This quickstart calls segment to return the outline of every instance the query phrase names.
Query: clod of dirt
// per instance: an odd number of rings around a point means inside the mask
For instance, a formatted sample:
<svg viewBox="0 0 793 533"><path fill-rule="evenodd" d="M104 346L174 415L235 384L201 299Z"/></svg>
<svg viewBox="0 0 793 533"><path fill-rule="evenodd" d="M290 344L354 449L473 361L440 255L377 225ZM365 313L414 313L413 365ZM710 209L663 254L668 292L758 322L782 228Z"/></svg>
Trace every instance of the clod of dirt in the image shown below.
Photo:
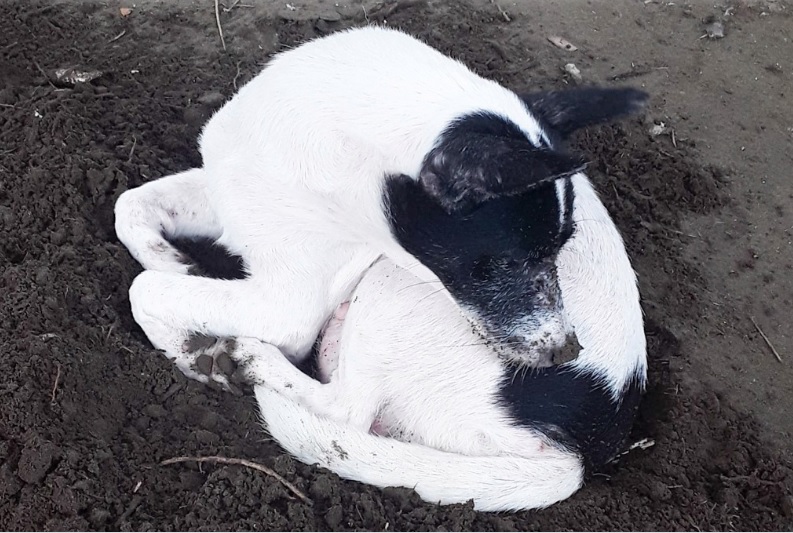
<svg viewBox="0 0 793 533"><path fill-rule="evenodd" d="M724 29L724 25L719 21L713 21L705 26L706 36L711 39L720 39L725 36Z"/></svg>
<svg viewBox="0 0 793 533"><path fill-rule="evenodd" d="M46 475L51 465L58 455L58 448L50 442L45 441L43 442L34 442L25 447L21 454L19 462L17 475L24 481L31 484L40 482Z"/></svg>
<svg viewBox="0 0 793 533"><path fill-rule="evenodd" d="M655 137L669 133L669 128L665 125L664 121L659 124L654 124L649 130L649 134L653 137Z"/></svg>
<svg viewBox="0 0 793 533"><path fill-rule="evenodd" d="M217 91L211 91L199 97L196 101L201 104L215 108L219 107L224 102L226 97L221 93Z"/></svg>
<svg viewBox="0 0 793 533"><path fill-rule="evenodd" d="M17 476L8 464L3 464L0 468L0 500L11 497L17 493L18 493L22 486Z"/></svg>

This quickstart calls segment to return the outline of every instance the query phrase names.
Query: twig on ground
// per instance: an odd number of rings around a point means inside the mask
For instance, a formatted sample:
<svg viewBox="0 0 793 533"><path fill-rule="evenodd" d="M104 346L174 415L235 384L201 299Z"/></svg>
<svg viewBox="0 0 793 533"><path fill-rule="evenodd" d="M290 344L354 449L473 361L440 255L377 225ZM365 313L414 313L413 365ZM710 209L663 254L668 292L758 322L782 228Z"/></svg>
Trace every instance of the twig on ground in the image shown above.
<svg viewBox="0 0 793 533"><path fill-rule="evenodd" d="M761 329L755 320L754 317L750 317L750 319L755 328L761 336L774 355L778 362L783 363L782 359L780 355L769 339L766 335Z"/></svg>
<svg viewBox="0 0 793 533"><path fill-rule="evenodd" d="M162 461L159 465L167 465L185 462L194 462L203 463L205 462L223 464L244 466L256 470L274 478L278 481L306 504L312 505L313 503L305 494L273 470L267 467L245 459L234 458L230 458L219 456L191 457L184 456L182 457L176 457Z"/></svg>
<svg viewBox="0 0 793 533"><path fill-rule="evenodd" d="M40 65L35 61L33 61L34 66L36 67L39 72L43 75L50 86L57 90L57 88L54 84L50 78Z"/></svg>
<svg viewBox="0 0 793 533"><path fill-rule="evenodd" d="M612 76L609 78L613 81L622 81L628 79L645 75L657 70L669 70L669 67L665 66L659 67L641 67L633 68L629 71L620 73Z"/></svg>
<svg viewBox="0 0 793 533"><path fill-rule="evenodd" d="M59 364L58 363L57 368L56 376L54 382L54 383L51 394L51 404L55 403L57 389L58 387L59 381L61 374L61 368Z"/></svg>
<svg viewBox="0 0 793 533"><path fill-rule="evenodd" d="M720 480L727 482L738 482L742 481L749 482L757 482L758 484L774 486L779 486L781 482L765 480L758 477L757 476L741 475L730 476L720 475Z"/></svg>
<svg viewBox="0 0 793 533"><path fill-rule="evenodd" d="M241 61L236 62L236 73L233 79L233 85L235 92L238 88L237 85L237 81L240 75L240 67Z"/></svg>
<svg viewBox="0 0 793 533"><path fill-rule="evenodd" d="M112 43L118 40L126 34L126 30L122 30L121 32L110 40L109 39L108 44L111 43Z"/></svg>
<svg viewBox="0 0 793 533"><path fill-rule="evenodd" d="M499 12L506 22L511 22L511 18L508 14L500 5L496 0L491 0L491 3L497 8Z"/></svg>
<svg viewBox="0 0 793 533"><path fill-rule="evenodd" d="M129 153L127 163L130 163L132 159L137 140L135 136L133 134L133 141L132 146Z"/></svg>
<svg viewBox="0 0 793 533"><path fill-rule="evenodd" d="M230 6L228 7L223 6L223 10L226 14L227 13L231 12L234 8L238 7L245 8L251 8L255 7L254 5L250 4L245 4L241 3L241 0L234 0Z"/></svg>
<svg viewBox="0 0 793 533"><path fill-rule="evenodd" d="M121 515L116 522L117 525L127 520L134 512L143 500L142 496L136 494L131 500L125 511Z"/></svg>
<svg viewBox="0 0 793 533"><path fill-rule="evenodd" d="M225 51L226 49L225 41L221 24L220 19L219 0L215 0L214 4L215 8L215 14L217 26L223 50Z"/></svg>

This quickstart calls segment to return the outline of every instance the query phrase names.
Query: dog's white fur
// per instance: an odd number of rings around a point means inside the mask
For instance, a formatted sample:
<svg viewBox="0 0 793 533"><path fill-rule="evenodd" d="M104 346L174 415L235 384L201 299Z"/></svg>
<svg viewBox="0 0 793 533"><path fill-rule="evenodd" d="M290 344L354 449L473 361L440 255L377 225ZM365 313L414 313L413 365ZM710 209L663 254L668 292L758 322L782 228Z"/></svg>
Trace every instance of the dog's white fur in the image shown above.
<svg viewBox="0 0 793 533"><path fill-rule="evenodd" d="M116 205L116 230L120 239L146 269L129 288L133 315L155 347L166 351L186 374L202 380L185 345L190 333L237 338L236 358L246 360L249 376L261 383L255 391L268 429L284 447L303 461L321 464L343 476L381 486L413 486L426 500L450 503L473 499L478 510L501 510L543 507L568 496L582 484L582 461L528 429L518 427L494 401L501 362L472 330L435 276L402 250L390 235L381 202L383 176L390 173L414 174L435 138L458 115L483 108L511 119L534 141L544 134L515 94L477 76L458 63L398 32L372 28L332 35L281 55L208 122L200 144L205 166L152 182L123 194ZM635 276L616 228L585 175L573 177L575 233L556 259L565 312L583 348L571 368L598 373L616 399L631 378L645 376L645 344ZM186 276L187 266L163 236L210 237L243 258L251 275L246 280L220 280ZM304 358L335 308L350 297L356 287L339 345L339 368L327 386L301 375L281 354L294 361ZM368 429L377 418L407 442L370 435ZM390 106L408 93L413 105ZM329 93L330 98L315 98L314 91Z"/></svg>
<svg viewBox="0 0 793 533"><path fill-rule="evenodd" d="M234 357L245 365L247 377L258 384L255 389L260 411L270 433L286 450L307 464L319 464L341 476L382 487L397 486L413 488L428 502L457 503L472 500L478 510L499 511L544 507L568 497L584 482L581 458L558 447L530 429L516 426L496 397L504 366L492 349L484 344L436 286L424 283L385 259L368 270L354 292L340 335L338 368L325 385L302 374L274 347L255 339L239 339ZM608 359L629 375L644 374L645 343L635 279L616 228L584 175L573 177L577 197L573 214L580 227L564 248L558 264L565 308L583 347L577 359L569 364L574 369L596 370ZM399 441L370 434L375 422ZM623 307L612 303L632 301Z"/></svg>
<svg viewBox="0 0 793 533"><path fill-rule="evenodd" d="M382 254L426 281L437 280L436 276L404 251L391 234L382 203L384 176L391 174L417 175L423 160L445 128L458 116L481 110L508 118L522 129L535 144L545 134L516 93L472 73L468 68L402 32L371 27L337 33L308 43L279 55L215 114L204 128L200 143L203 167L148 183L119 197L116 207L116 233L147 271L136 279L131 290L134 317L154 335L149 339L187 370L191 357L181 348L188 330L214 336L252 335L278 345L293 361L305 358L327 317L350 293L365 269ZM161 236L163 232L176 236L210 236L244 260L251 276L244 280L182 279L188 267L178 261L178 252ZM548 332L525 331L526 344L542 344ZM197 321L195 309L204 309L207 313ZM556 331L555 338L564 339L566 331Z"/></svg>

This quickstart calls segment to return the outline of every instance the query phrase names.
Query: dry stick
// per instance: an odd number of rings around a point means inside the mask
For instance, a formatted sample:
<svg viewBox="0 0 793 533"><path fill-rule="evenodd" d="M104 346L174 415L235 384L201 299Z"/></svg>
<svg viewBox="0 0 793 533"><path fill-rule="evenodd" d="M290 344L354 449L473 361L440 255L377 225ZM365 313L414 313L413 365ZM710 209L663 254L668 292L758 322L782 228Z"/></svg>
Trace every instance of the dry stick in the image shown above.
<svg viewBox="0 0 793 533"><path fill-rule="evenodd" d="M57 88L42 67L35 61L33 61L34 66L36 67L39 72L43 75L50 86L57 90Z"/></svg>
<svg viewBox="0 0 793 533"><path fill-rule="evenodd" d="M504 10L496 0L491 0L491 2L498 10L506 22L511 22L511 19L507 12Z"/></svg>
<svg viewBox="0 0 793 533"><path fill-rule="evenodd" d="M750 319L755 328L761 336L767 345L771 350L773 354L780 363L783 363L782 358L769 339L761 329L755 320L754 317L750 317Z"/></svg>
<svg viewBox="0 0 793 533"><path fill-rule="evenodd" d="M237 81L240 75L240 67L241 61L238 61L236 65L236 73L233 79L233 85L235 92L237 89Z"/></svg>
<svg viewBox="0 0 793 533"><path fill-rule="evenodd" d="M127 162L130 163L132 159L137 140L135 136L133 134L133 142L128 157Z"/></svg>
<svg viewBox="0 0 793 533"><path fill-rule="evenodd" d="M61 373L61 368L59 364L57 366L57 371L54 383L51 394L51 403L54 404L55 402L56 394L59 381Z"/></svg>
<svg viewBox="0 0 793 533"><path fill-rule="evenodd" d="M270 468L248 460L236 458L230 458L219 456L193 457L182 456L184 457L177 457L165 460L159 464L166 465L185 462L195 462L202 463L206 462L224 464L244 466L261 472L276 479L296 496L306 504L313 505L313 503L306 495L277 473Z"/></svg>
<svg viewBox="0 0 793 533"><path fill-rule="evenodd" d="M215 6L215 14L217 27L219 34L222 46L224 51L226 50L226 47L222 28L220 20L219 4L219 0L215 0L214 4Z"/></svg>
<svg viewBox="0 0 793 533"><path fill-rule="evenodd" d="M121 32L110 40L109 39L108 44L111 43L112 43L118 40L126 34L126 30L122 30L122 32Z"/></svg>

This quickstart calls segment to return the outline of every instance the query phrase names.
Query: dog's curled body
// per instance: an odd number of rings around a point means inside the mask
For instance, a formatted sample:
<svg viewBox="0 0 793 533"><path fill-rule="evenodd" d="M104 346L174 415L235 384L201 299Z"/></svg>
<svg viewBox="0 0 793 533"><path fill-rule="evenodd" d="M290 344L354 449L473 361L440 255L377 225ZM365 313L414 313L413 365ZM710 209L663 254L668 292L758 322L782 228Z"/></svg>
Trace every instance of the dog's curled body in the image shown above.
<svg viewBox="0 0 793 533"><path fill-rule="evenodd" d="M645 341L635 280L617 230L584 175L572 177L577 191L574 219L583 223L560 253L557 265L565 309L583 348L575 360L557 367L524 371L505 362L454 310L454 303L434 284L424 283L385 258L377 262L364 274L347 307L330 321L320 349L327 349L323 384L300 373L275 348L252 338L239 340L236 356L254 385L260 410L267 430L288 451L306 463L324 466L344 477L380 486L414 487L425 500L454 504L472 499L477 510L513 510L543 507L568 497L582 485L585 466L600 467L620 452L631 425L645 374ZM597 369L611 365L612 375L602 375Z"/></svg>
<svg viewBox="0 0 793 533"><path fill-rule="evenodd" d="M338 366L324 385L302 374L274 348L253 339L238 339L237 357L253 384L264 423L274 439L303 462L318 463L342 476L381 486L413 487L425 500L449 504L473 499L477 510L514 510L547 506L572 494L583 482L583 464L579 455L515 420L500 395L503 384L517 378L490 347L486 346L456 310L453 302L432 284L425 284L387 259L379 260L367 271L353 293L342 327L325 335L337 346Z"/></svg>
<svg viewBox="0 0 793 533"><path fill-rule="evenodd" d="M187 375L206 381L195 369L189 339L192 334L238 338L232 357L247 362L263 415L273 436L302 460L321 463L344 476L379 485L415 486L428 499L448 502L474 499L482 510L542 507L569 495L580 483L584 461L599 467L621 451L646 375L645 344L636 280L619 234L576 159L554 149L559 139L578 128L631 112L645 97L629 90L598 89L519 96L404 34L381 28L365 28L334 34L281 54L210 119L201 137L202 167L151 182L121 195L116 206L116 234L145 269L129 288L133 316L154 346L165 351ZM429 315L403 316L396 322L367 322L351 295L376 280L370 268L381 256L429 292ZM212 239L242 258L247 275L244 279L211 279L189 275L193 266L167 240L179 237ZM338 366L325 385L302 376L282 354L294 362L305 358L326 321L348 299L350 304L340 340ZM344 373L347 357L364 360L375 347L379 355L389 349L424 378L420 381L390 379L388 369L372 367L360 385ZM583 348L575 362L524 374L512 372L514 362L533 363L573 330ZM376 304L403 310L424 305L405 278L407 285ZM356 395L359 388L385 389L390 400L369 403L384 391L362 391L361 400L326 395L343 383ZM477 403L450 404L448 414L428 401L446 405L445 395L472 394ZM373 420L408 443L369 435ZM401 403L400 394L424 397L425 403ZM435 328L426 329L434 309L441 313ZM338 460L326 455L336 442Z"/></svg>
<svg viewBox="0 0 793 533"><path fill-rule="evenodd" d="M569 176L581 167L579 159L552 149L555 138L577 128L631 112L644 98L637 91L606 89L554 98L552 92L522 96L475 74L463 65L402 32L370 26L333 34L279 54L207 122L199 143L204 166L148 183L121 196L116 205L116 233L146 270L134 282L130 292L133 314L151 339L190 375L191 356L182 348L189 333L217 336L253 335L274 343L296 362L307 355L323 323L350 292L366 268L382 254L427 282L440 276L466 316L510 357L533 364L565 339L568 331L556 299L532 301L534 281L552 276L548 266L569 232ZM446 216L463 220L493 199L535 188L538 192L530 210L540 228L522 228L523 233L547 236L546 241L515 248L512 242L495 242L510 249L487 250L491 257L474 257L465 244L451 254L433 255L444 247L443 236L422 234L421 213L404 211L393 216L394 207L415 203L421 195ZM191 268L165 237L208 237L242 257L249 276L243 280L181 279ZM481 270L484 283L465 284L469 272L447 266ZM169 302L154 313L147 300L154 295ZM191 314L199 307L206 312L199 322Z"/></svg>

